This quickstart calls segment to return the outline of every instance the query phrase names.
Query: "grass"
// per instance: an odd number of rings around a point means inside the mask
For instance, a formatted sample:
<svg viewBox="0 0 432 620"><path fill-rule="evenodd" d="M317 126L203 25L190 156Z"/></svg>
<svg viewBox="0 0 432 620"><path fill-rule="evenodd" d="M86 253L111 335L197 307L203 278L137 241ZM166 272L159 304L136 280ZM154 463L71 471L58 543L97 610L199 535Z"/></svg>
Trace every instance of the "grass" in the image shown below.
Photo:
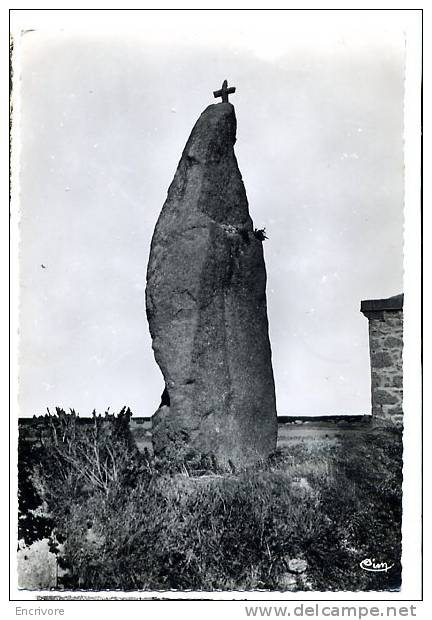
<svg viewBox="0 0 432 620"><path fill-rule="evenodd" d="M377 428L361 434L342 436L339 443L305 441L278 452L259 466L228 474L217 470L209 455L188 455L180 462L164 462L138 452L129 434L126 417L94 425L93 430L82 430L62 412L48 421L44 445L25 443L23 460L21 505L32 484L32 506L37 502L44 506L44 536L49 522L51 527L52 548L64 573L58 587L72 589L166 590L171 589L202 591L225 590L284 589L291 559L302 559L307 561L307 572L295 581L294 589L328 590L387 590L400 588L402 443L400 430ZM374 557L395 566L387 573L367 573L359 567L365 557ZM26 506L21 506L21 523L26 524ZM22 526L21 537L30 536ZM28 518L33 509L27 508Z"/></svg>

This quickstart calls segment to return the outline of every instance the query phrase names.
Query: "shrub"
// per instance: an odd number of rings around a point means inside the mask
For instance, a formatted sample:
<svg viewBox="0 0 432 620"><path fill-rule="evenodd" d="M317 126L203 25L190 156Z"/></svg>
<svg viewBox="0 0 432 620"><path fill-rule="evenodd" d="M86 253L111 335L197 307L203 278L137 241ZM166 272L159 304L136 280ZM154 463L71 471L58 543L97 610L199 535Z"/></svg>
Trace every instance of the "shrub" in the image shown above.
<svg viewBox="0 0 432 620"><path fill-rule="evenodd" d="M269 238L267 236L266 234L266 230L265 228L261 229L256 229L255 227L254 231L254 235L258 240L263 241Z"/></svg>
<svg viewBox="0 0 432 620"><path fill-rule="evenodd" d="M20 435L18 443L18 539L26 545L30 546L33 542L49 537L53 527L53 523L51 519L37 509L42 505L42 498L38 492L33 478L36 465L42 460L44 452L42 448L34 445Z"/></svg>

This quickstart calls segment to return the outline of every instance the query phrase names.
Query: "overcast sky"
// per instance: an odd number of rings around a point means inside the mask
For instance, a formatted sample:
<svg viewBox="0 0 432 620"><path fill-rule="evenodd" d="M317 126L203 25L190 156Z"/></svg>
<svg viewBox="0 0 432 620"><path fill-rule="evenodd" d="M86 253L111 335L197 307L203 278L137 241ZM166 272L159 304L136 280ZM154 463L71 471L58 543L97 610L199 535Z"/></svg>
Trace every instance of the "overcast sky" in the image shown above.
<svg viewBox="0 0 432 620"><path fill-rule="evenodd" d="M238 120L236 152L255 226L268 230L264 248L268 278L267 299L279 415L370 412L370 387L367 319L359 311L361 299L386 297L402 292L404 39L401 33L363 27L320 32L292 19L281 25L278 15L251 24L243 17L225 26L209 11L201 13L199 23L172 17L157 21L144 14L139 28L131 28L130 36L104 29L103 18L97 31L37 30L20 37L21 172L20 185L21 232L20 415L40 414L57 405L73 407L83 415L128 404L136 415L151 415L157 408L163 386L162 375L153 358L144 304L145 277L152 232L186 141L198 116L213 100L212 92L226 79L238 89L231 98Z"/></svg>

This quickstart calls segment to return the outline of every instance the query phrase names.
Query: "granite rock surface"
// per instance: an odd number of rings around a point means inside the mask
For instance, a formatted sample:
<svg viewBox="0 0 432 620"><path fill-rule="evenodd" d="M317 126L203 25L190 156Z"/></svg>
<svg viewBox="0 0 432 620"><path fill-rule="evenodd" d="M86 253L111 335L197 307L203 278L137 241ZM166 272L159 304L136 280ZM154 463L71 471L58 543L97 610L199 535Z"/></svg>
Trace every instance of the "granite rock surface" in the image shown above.
<svg viewBox="0 0 432 620"><path fill-rule="evenodd" d="M199 118L187 142L153 234L147 276L146 307L155 358L163 374L165 385L161 405L154 417L153 442L155 454L173 455L177 451L195 450L200 453L213 454L219 462L240 465L267 457L276 448L277 430L276 408L266 303L266 273L261 239L255 235L245 190L234 152L236 136L236 119L233 104L220 103L208 107Z"/></svg>

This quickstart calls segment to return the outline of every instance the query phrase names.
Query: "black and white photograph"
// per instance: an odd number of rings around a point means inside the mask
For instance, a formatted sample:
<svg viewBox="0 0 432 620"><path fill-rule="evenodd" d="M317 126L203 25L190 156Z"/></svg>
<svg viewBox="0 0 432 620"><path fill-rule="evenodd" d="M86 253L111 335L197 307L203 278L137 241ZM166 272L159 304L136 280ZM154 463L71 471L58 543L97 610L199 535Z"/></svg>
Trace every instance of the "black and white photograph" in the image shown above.
<svg viewBox="0 0 432 620"><path fill-rule="evenodd" d="M420 198L412 188L410 144L418 145L420 129L411 130L410 101L420 108L418 47L421 43L421 10L409 12L409 29L388 10L80 10L11 12L11 218L14 265L16 386L11 405L11 434L17 474L12 500L15 596L43 600L114 598L288 599L346 595L384 598L418 596L421 570L420 455L421 441L419 296Z"/></svg>

